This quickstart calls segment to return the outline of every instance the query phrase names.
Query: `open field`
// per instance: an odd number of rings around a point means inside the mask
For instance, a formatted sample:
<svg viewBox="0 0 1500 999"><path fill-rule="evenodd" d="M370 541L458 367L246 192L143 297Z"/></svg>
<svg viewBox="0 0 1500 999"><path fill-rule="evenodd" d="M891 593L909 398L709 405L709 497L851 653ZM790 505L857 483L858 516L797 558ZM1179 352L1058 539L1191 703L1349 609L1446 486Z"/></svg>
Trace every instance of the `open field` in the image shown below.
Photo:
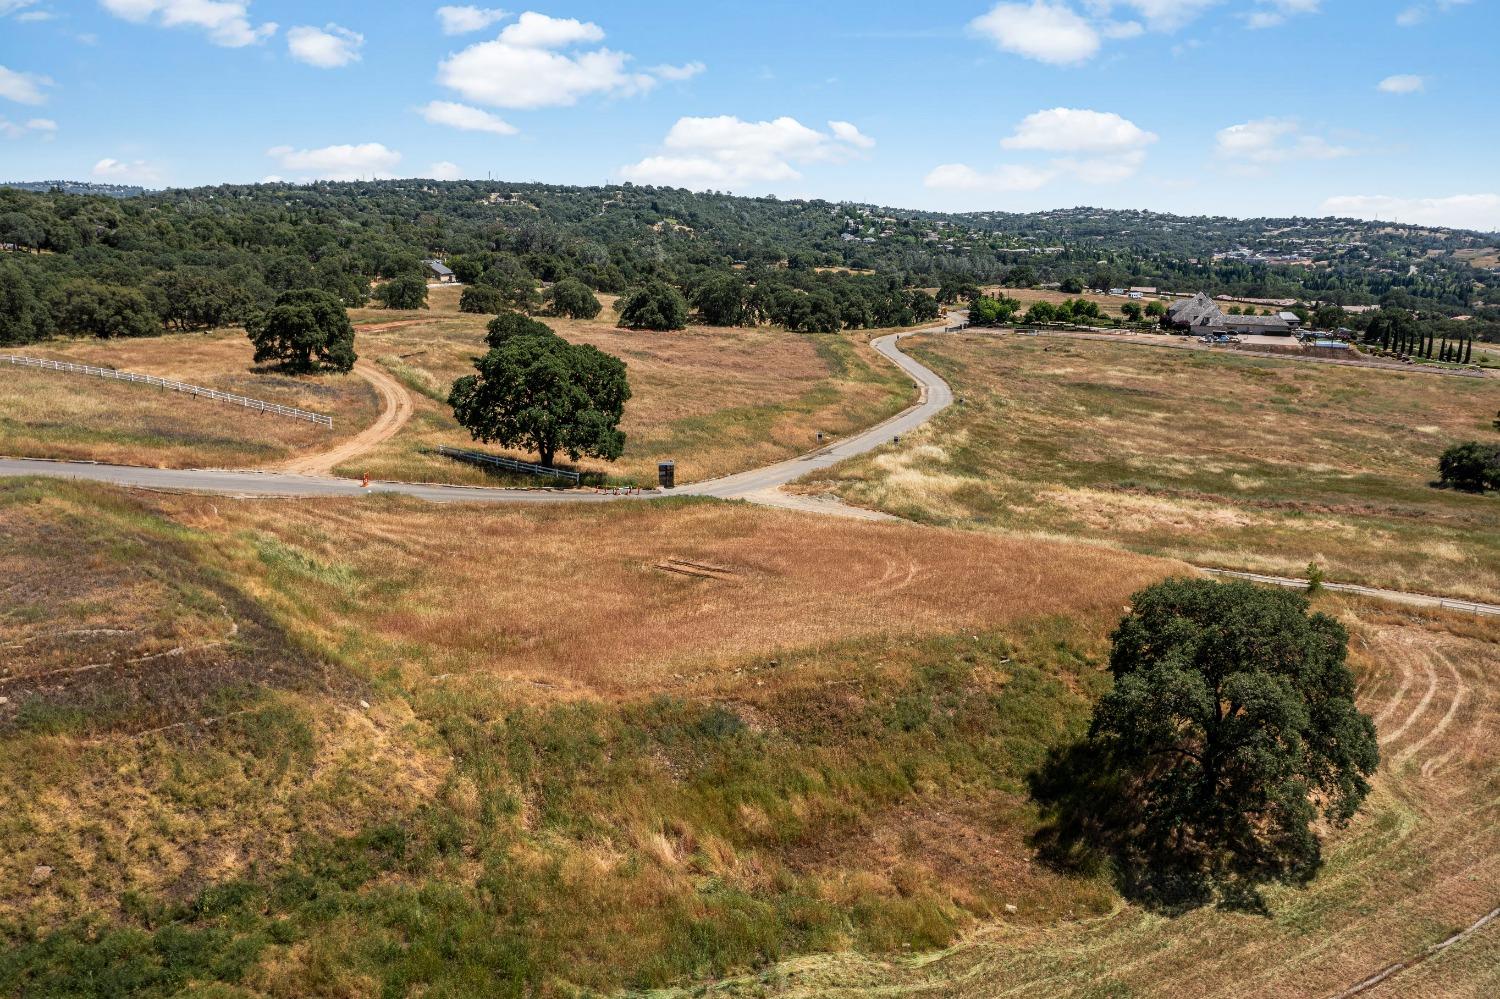
<svg viewBox="0 0 1500 999"><path fill-rule="evenodd" d="M1353 663L1360 678L1360 702L1379 725L1383 762L1364 813L1326 845L1324 869L1308 889L1269 892L1269 917L1204 910L1166 919L1123 905L1102 916L1039 927L1002 921L985 924L944 953L900 961L850 954L807 957L707 991L708 995L759 996L774 982L779 995L800 997L937 996L1097 997L1101 996L1298 997L1335 995L1391 964L1421 953L1500 904L1500 741L1500 683L1494 670L1500 624L1393 611L1367 605L1344 605L1339 613L1354 634ZM1500 978L1500 925L1493 923L1470 939L1365 994L1374 997L1479 997L1493 995Z"/></svg>
<svg viewBox="0 0 1500 999"><path fill-rule="evenodd" d="M1369 809L1330 845L1327 869L1309 891L1272 890L1269 918L1200 911L1173 921L1122 906L1106 881L1066 878L1033 861L1027 838L1038 822L1024 780L1049 747L1078 734L1103 685L1106 635L1133 589L1180 568L1095 546L832 520L702 501L528 510L438 508L402 501L293 503L129 494L59 483L13 482L0 487L0 566L27 570L0 613L0 795L17 804L0 817L0 993L169 994L190 983L237 997L330 994L556 995L723 980L712 992L737 995L992 994L1000 984L1023 995L1303 994L1335 990L1446 935L1487 909L1500 872L1494 655L1500 624L1324 599L1352 630L1361 701L1379 721L1385 759ZM1412 973L1413 995L1485 995L1495 941L1486 933Z"/></svg>
<svg viewBox="0 0 1500 999"><path fill-rule="evenodd" d="M110 491L22 481L0 488L0 561L27 565L32 587L7 591L0 643L17 650L0 679L0 790L15 806L0 821L8 862L0 871L0 991L78 992L83 968L104 961L116 992L187 980L235 982L253 995L369 994L423 981L454 994L514 994L567 981L602 989L742 971L809 949L933 947L1015 902L1029 921L1109 907L1105 886L1073 883L1025 861L1023 778L1058 730L1076 726L1100 680L1098 649L1123 599L1171 565L1082 547L854 524L722 504L681 503L528 511L438 509L413 503L235 503L198 497L131 498Z"/></svg>
<svg viewBox="0 0 1500 999"><path fill-rule="evenodd" d="M613 299L605 295L606 310L596 321L544 320L569 340L592 343L626 360L633 393L622 424L628 439L624 457L614 464L585 459L579 467L607 481L653 484L659 459L676 459L680 484L765 465L815 448L818 430L835 438L870 425L904 408L913 399L912 385L868 347L871 333L808 337L778 330L693 328L673 333L635 332L614 328ZM364 379L354 375L290 377L256 371L250 364L251 348L240 330L117 341L57 341L22 352L161 375L330 414L336 431L255 415L145 387L21 369L0 368L0 454L178 467L280 466L297 457L327 451L372 424L379 411L377 396ZM453 379L471 373L490 317L457 313L458 287L431 288L432 309L409 312L368 309L352 310L361 360L382 365L414 395L414 418L393 438L334 469L344 476L486 485L531 484L428 453L435 445L477 446L452 417L445 398Z"/></svg>
<svg viewBox="0 0 1500 999"><path fill-rule="evenodd" d="M153 374L333 416L334 430L146 386L0 365L0 454L22 457L68 458L164 467L251 466L276 462L300 454L324 450L357 433L375 418L379 405L367 382L355 375L288 376L256 370L252 363L253 350L241 330L227 330L209 334L176 334L133 340L58 341L10 352Z"/></svg>
<svg viewBox="0 0 1500 999"><path fill-rule="evenodd" d="M595 321L543 320L570 341L590 343L627 361L632 394L621 426L628 436L624 456L613 464L585 458L578 468L614 480L654 485L658 460L675 459L679 484L769 464L816 447L816 432L839 436L880 421L905 407L912 400L911 384L867 347L871 332L823 336L792 334L780 330L695 327L668 333L616 329L611 300L605 295L606 309ZM406 429L379 449L338 469L339 474L411 481L497 484L495 474L426 452L435 446L474 447L534 460L535 456L479 445L453 420L445 398L453 380L473 371L472 358L482 352L488 317L434 312L430 314L357 310L359 321L390 327L361 334L361 350L396 374L417 396L416 415Z"/></svg>
<svg viewBox="0 0 1500 999"><path fill-rule="evenodd" d="M806 488L833 489L852 502L931 523L985 528L1036 536L1076 537L1213 566L1298 576L1315 561L1331 579L1492 601L1500 597L1500 501L1431 488L1439 453L1453 441L1494 439L1490 422L1500 405L1500 383L1191 351L1151 350L1124 344L981 335L944 336L913 339L909 351L948 379L964 402L894 447L842 465Z"/></svg>

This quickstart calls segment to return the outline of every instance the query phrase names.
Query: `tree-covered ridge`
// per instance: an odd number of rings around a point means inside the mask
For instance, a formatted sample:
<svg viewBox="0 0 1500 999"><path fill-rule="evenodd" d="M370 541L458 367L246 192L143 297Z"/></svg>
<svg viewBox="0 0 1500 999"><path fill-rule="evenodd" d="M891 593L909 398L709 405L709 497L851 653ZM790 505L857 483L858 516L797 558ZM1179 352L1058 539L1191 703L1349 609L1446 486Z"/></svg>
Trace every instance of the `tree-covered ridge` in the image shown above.
<svg viewBox="0 0 1500 999"><path fill-rule="evenodd" d="M845 298L850 287L858 298L957 282L1049 283L1095 288L1146 286L1253 297L1391 304L1432 313L1500 320L1500 314L1480 305L1497 275L1487 268L1500 239L1469 233L1344 220L1232 220L1084 209L1023 215L989 213L954 215L820 201L791 201L628 185L597 187L404 180L309 185L235 185L151 193L133 199L0 188L0 280L6 285L0 339L17 343L49 331L71 332L57 303L67 297L100 300L130 315L121 329L142 329L149 318L180 327L241 320L288 290L313 287L362 306L376 283L421 274L423 259L444 258L463 281L499 288L506 307L536 309L536 283L573 278L595 290L620 294L657 280L676 286L691 303L710 280L737 274L749 284ZM786 307L793 328L822 329L833 323L826 299ZM845 326L865 325L853 307L839 310Z"/></svg>

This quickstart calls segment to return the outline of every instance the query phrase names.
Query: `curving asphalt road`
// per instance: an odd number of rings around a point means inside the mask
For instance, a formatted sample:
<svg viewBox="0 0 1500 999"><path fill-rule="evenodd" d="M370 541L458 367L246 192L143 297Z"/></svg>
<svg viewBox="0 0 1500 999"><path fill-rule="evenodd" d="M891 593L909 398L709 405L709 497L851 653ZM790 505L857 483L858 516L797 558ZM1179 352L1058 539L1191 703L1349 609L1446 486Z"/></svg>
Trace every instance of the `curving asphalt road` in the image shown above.
<svg viewBox="0 0 1500 999"><path fill-rule="evenodd" d="M740 499L782 506L800 506L796 498L778 493L779 488L808 473L870 450L918 427L952 403L952 391L943 379L898 349L898 340L913 334L890 334L874 339L871 346L912 378L920 393L916 405L875 426L812 453L769 466L673 489L631 495L538 489L509 489L379 481L364 487L357 481L323 475L270 471L210 469L168 469L40 459L0 458L0 476L49 476L104 482L128 487L223 494L247 497L326 497L393 493L431 501L514 503L602 502L674 495Z"/></svg>

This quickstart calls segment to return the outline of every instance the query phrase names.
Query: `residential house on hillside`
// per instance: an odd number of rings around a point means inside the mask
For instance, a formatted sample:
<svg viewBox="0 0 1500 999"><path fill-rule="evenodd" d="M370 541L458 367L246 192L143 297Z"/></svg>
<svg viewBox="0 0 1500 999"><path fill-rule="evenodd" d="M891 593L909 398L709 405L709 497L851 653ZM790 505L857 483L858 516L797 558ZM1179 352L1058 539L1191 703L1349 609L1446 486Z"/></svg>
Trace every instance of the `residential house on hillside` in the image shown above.
<svg viewBox="0 0 1500 999"><path fill-rule="evenodd" d="M430 280L445 284L456 282L456 274L440 260L432 259L422 261Z"/></svg>
<svg viewBox="0 0 1500 999"><path fill-rule="evenodd" d="M1167 324L1173 328L1181 330L1205 332L1216 332L1221 325L1224 316L1218 305L1205 293L1201 292L1191 298L1174 303L1167 309Z"/></svg>

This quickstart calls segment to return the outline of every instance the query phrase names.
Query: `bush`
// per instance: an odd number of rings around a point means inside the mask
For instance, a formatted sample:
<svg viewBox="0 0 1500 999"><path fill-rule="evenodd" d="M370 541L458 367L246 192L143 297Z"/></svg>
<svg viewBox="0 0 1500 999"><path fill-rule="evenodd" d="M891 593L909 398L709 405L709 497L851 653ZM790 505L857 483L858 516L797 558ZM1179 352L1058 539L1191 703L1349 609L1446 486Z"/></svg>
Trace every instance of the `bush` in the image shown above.
<svg viewBox="0 0 1500 999"><path fill-rule="evenodd" d="M545 324L513 311L503 311L489 324L486 339L487 345L491 348L497 348L517 337L530 336L553 337L555 333Z"/></svg>
<svg viewBox="0 0 1500 999"><path fill-rule="evenodd" d="M507 309L506 298L500 290L492 287L480 285L471 285L466 287L460 295L459 312L477 314L499 314Z"/></svg>
<svg viewBox="0 0 1500 999"><path fill-rule="evenodd" d="M675 288L661 281L652 281L631 292L622 302L620 308L620 327L665 331L682 329L687 325L688 305L685 299Z"/></svg>
<svg viewBox="0 0 1500 999"><path fill-rule="evenodd" d="M550 301L552 315L576 319L593 319L600 313L602 306L589 288L581 281L571 278L566 278L555 283L550 290L548 297Z"/></svg>
<svg viewBox="0 0 1500 999"><path fill-rule="evenodd" d="M1487 489L1500 489L1500 445L1467 442L1449 447L1441 456L1439 462L1440 484L1445 487L1465 491L1482 493Z"/></svg>

